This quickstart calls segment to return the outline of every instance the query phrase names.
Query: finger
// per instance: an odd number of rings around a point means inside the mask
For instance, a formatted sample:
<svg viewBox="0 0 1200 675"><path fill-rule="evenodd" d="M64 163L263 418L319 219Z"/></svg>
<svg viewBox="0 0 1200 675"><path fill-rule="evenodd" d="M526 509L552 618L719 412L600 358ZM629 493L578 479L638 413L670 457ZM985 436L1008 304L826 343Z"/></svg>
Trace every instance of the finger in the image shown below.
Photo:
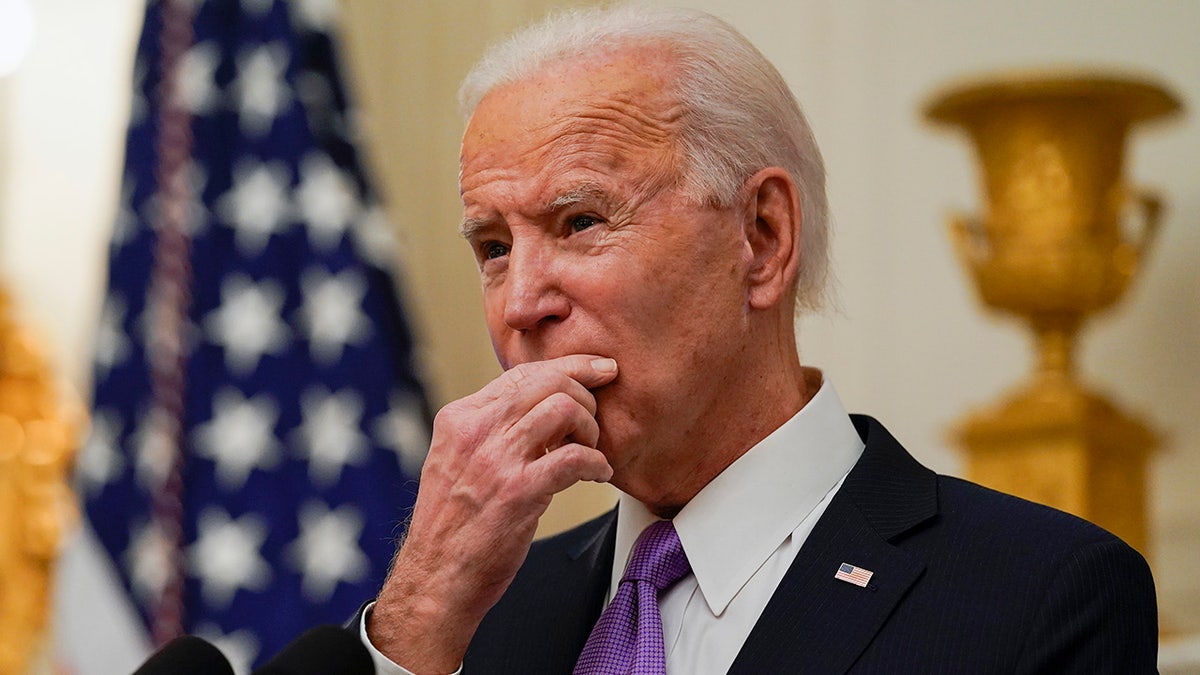
<svg viewBox="0 0 1200 675"><path fill-rule="evenodd" d="M594 446L599 438L599 428L592 412L565 392L556 392L536 405L510 429L510 438L520 447L541 453L545 448L554 448L572 441Z"/></svg>
<svg viewBox="0 0 1200 675"><path fill-rule="evenodd" d="M530 362L514 366L488 385L487 389L494 399L500 399L513 406L534 405L556 391L565 391L595 414L594 396L587 390L611 382L617 375L617 365L613 359L591 355L575 354L545 361Z"/></svg>
<svg viewBox="0 0 1200 675"><path fill-rule="evenodd" d="M530 464L527 470L532 473L530 479L538 484L544 485L554 493L560 492L580 481L608 482L613 475L613 471L606 458L600 450L577 443L570 443L542 456Z"/></svg>
<svg viewBox="0 0 1200 675"><path fill-rule="evenodd" d="M562 373L588 388L599 386L610 382L618 373L617 363L611 358L588 354L572 354L542 361L532 361L514 366L508 372L523 370L530 373L538 373L544 371Z"/></svg>
<svg viewBox="0 0 1200 675"><path fill-rule="evenodd" d="M562 393L567 395L587 410L589 414L594 416L596 414L597 406L594 394L576 380L561 374L560 386L547 394L547 398L555 393Z"/></svg>
<svg viewBox="0 0 1200 675"><path fill-rule="evenodd" d="M553 367L560 367L567 375L587 388L597 387L610 382L615 378L618 372L618 366L614 359L592 355L577 354L563 357L546 362Z"/></svg>

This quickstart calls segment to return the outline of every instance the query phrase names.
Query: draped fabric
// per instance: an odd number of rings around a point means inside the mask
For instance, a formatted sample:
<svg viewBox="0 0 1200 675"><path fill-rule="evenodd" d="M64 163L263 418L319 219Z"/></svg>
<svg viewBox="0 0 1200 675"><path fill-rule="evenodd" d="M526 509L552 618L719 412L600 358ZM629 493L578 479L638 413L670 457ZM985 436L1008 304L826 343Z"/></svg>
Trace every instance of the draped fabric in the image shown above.
<svg viewBox="0 0 1200 675"><path fill-rule="evenodd" d="M387 267L393 260L389 234L355 148L355 117L337 68L334 3L238 0L164 1L149 4L138 52L121 210L111 243L108 292L97 342L92 434L79 463L78 484L91 525L157 643L183 630L215 640L239 669L263 661L304 630L319 623L342 622L381 585L396 539L416 495L416 480L428 443L430 413L414 365L411 332Z"/></svg>

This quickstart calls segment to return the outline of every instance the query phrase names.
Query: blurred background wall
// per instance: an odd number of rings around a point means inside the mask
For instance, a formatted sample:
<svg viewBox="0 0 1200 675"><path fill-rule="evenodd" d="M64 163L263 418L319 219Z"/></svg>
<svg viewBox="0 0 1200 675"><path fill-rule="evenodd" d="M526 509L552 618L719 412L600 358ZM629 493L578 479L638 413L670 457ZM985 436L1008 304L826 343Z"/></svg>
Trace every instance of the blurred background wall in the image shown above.
<svg viewBox="0 0 1200 675"><path fill-rule="evenodd" d="M1200 3L1165 0L1038 0L973 2L834 0L693 0L679 3L713 11L741 29L779 67L805 108L826 156L835 236L838 306L800 322L802 359L825 369L850 409L878 416L922 460L943 473L961 472L961 461L945 430L973 407L989 403L1028 374L1032 362L1023 326L982 312L945 236L944 215L952 208L978 209L980 202L970 149L963 138L926 127L916 112L932 91L964 76L1023 67L1080 64L1144 71L1173 88L1189 110L1181 121L1136 132L1126 163L1133 182L1161 189L1169 206L1159 242L1123 304L1086 331L1079 359L1084 378L1163 432L1166 441L1151 470L1153 560L1165 617L1175 630L1200 631L1200 494L1200 136ZM40 334L64 378L85 395L89 388L89 362L104 280L106 245L116 205L133 49L143 6L134 0L30 0L38 24L33 50L17 72L0 80L0 275L28 326ZM487 43L563 2L547 0L343 0L343 35L372 163L405 249L402 265L434 401L439 404L472 392L498 373L480 317L477 275L469 253L458 237L457 146L463 123L455 111L456 84ZM587 487L557 501L543 528L558 529L612 503L604 487Z"/></svg>

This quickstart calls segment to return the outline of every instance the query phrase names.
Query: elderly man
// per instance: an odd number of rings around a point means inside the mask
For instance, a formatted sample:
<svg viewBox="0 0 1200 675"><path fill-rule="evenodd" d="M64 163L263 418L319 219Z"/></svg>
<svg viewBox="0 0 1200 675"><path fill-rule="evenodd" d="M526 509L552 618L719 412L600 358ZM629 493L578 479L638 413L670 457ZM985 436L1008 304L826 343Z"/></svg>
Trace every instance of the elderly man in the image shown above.
<svg viewBox="0 0 1200 675"><path fill-rule="evenodd" d="M480 266L487 326L505 373L476 393L440 410L411 525L383 590L358 624L382 673L544 673L1143 672L1155 668L1156 614L1152 579L1142 558L1115 537L1079 519L934 473L914 461L876 420L847 414L827 378L798 361L793 312L819 304L828 259L823 166L807 123L780 75L741 35L711 16L693 11L623 8L558 15L497 47L468 76L461 95L469 120L460 152L463 232ZM622 492L617 510L560 536L532 543L536 524L554 494L581 480L609 482Z"/></svg>

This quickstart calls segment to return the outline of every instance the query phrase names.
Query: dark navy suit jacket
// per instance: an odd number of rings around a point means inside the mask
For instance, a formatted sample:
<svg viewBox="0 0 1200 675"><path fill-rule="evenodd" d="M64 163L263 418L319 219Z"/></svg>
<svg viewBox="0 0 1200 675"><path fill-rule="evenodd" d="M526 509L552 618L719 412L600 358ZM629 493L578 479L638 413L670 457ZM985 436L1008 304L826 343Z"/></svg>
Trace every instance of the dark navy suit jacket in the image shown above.
<svg viewBox="0 0 1200 675"><path fill-rule="evenodd" d="M879 423L868 417L852 416L867 448L804 544L745 643L729 673L1154 673L1157 648L1157 615L1153 581L1144 559L1119 539L1086 521L960 480L937 475L914 460ZM536 542L510 588L481 624L465 657L464 674L569 674L602 607L610 579L616 522L614 511L563 534ZM843 561L874 572L866 589L833 578Z"/></svg>

